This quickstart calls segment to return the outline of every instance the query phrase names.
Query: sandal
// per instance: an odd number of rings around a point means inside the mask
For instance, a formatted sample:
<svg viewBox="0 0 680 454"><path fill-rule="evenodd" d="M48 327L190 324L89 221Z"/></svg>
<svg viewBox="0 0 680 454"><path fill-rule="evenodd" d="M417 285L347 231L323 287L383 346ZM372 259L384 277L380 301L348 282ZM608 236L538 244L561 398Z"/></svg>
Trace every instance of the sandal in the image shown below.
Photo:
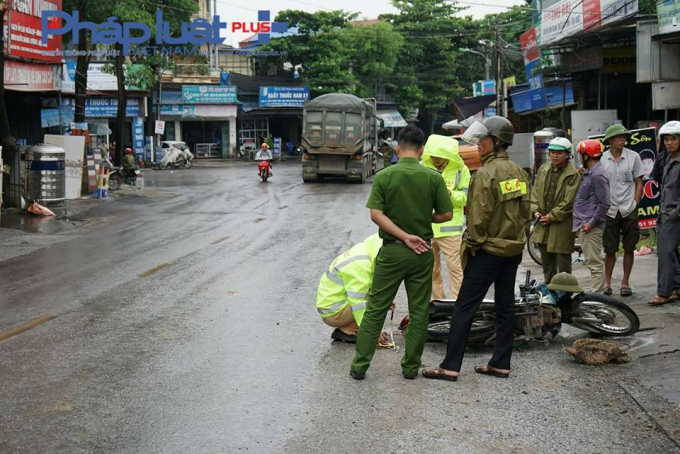
<svg viewBox="0 0 680 454"><path fill-rule="evenodd" d="M603 291L603 294L607 296L611 296L613 293L613 291L611 287L605 287Z"/></svg>
<svg viewBox="0 0 680 454"><path fill-rule="evenodd" d="M458 375L452 376L454 375L449 375L444 372L444 370L438 367L431 369L423 369L421 373L423 377L430 379L450 381L454 382L458 380Z"/></svg>
<svg viewBox="0 0 680 454"><path fill-rule="evenodd" d="M648 304L654 306L658 306L673 302L679 300L680 296L676 293L667 297L659 296L654 297L653 299L648 302Z"/></svg>
<svg viewBox="0 0 680 454"><path fill-rule="evenodd" d="M499 378L509 378L510 373L501 372L498 370L487 365L483 366L475 366L474 368L475 372L481 374L486 375L490 375Z"/></svg>
<svg viewBox="0 0 680 454"><path fill-rule="evenodd" d="M622 286L620 290L620 295L623 297L628 297L633 295L633 293L631 287L627 286Z"/></svg>

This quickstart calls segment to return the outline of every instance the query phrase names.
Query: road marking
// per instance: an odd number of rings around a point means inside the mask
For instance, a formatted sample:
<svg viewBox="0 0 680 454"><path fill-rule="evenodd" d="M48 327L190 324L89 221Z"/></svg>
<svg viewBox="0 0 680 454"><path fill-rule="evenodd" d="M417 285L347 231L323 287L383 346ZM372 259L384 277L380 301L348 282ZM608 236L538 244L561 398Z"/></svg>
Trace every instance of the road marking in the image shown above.
<svg viewBox="0 0 680 454"><path fill-rule="evenodd" d="M170 263L164 263L160 265L159 265L144 272L138 275L140 278L144 278L148 277L165 269L169 268L172 264Z"/></svg>
<svg viewBox="0 0 680 454"><path fill-rule="evenodd" d="M10 338L47 322L57 317L48 315L42 315L23 324L11 329L4 332L0 332L0 343L1 343Z"/></svg>

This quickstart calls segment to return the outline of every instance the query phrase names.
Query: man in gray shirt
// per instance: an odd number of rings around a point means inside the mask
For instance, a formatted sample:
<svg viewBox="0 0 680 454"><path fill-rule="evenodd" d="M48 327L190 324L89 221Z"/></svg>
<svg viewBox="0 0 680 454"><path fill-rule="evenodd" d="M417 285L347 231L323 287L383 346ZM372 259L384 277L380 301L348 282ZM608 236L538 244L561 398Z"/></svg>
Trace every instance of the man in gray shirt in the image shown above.
<svg viewBox="0 0 680 454"><path fill-rule="evenodd" d="M648 304L655 305L660 305L680 300L680 254L678 250L680 243L680 121L671 121L662 126L659 132L663 145L669 155L668 160L662 168L663 174L661 186L660 207L657 228L658 244L657 253L658 257L657 288L657 295Z"/></svg>
<svg viewBox="0 0 680 454"><path fill-rule="evenodd" d="M639 237L638 215L637 211L643 192L643 184L642 179L644 172L639 154L625 147L631 134L624 126L616 124L609 127L606 132L603 141L609 144L610 149L603 154L602 161L609 184L610 190L610 207L607 213L606 227L603 236L603 246L606 254L605 263L605 285L604 294L612 295L611 280L616 261L616 254L619 249L619 243L623 244L624 253L623 266L623 273L620 292L621 296L632 296L632 291L629 280L634 260L634 255Z"/></svg>
<svg viewBox="0 0 680 454"><path fill-rule="evenodd" d="M604 290L604 262L602 258L602 238L606 220L606 214L610 206L610 199L609 184L601 160L603 149L601 142L595 139L579 142L577 149L584 168L583 179L574 202L573 211L573 232L578 234L586 265L591 272L591 291L599 293Z"/></svg>

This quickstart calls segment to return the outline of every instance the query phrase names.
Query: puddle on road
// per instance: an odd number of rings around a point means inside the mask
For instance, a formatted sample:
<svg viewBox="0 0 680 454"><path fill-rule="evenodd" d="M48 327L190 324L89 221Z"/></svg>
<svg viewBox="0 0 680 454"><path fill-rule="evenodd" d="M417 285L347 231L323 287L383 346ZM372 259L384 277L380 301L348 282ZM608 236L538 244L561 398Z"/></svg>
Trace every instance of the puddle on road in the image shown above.
<svg viewBox="0 0 680 454"><path fill-rule="evenodd" d="M0 216L0 228L23 231L27 233L42 234L55 234L59 232L71 229L77 226L76 220L58 216L39 216L28 213L12 212L7 213L3 212Z"/></svg>

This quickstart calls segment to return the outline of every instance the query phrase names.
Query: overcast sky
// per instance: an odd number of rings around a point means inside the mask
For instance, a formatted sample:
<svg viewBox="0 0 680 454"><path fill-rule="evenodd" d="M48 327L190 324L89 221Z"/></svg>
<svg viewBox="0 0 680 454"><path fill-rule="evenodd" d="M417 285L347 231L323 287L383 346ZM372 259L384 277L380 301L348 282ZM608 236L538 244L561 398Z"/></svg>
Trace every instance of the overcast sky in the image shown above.
<svg viewBox="0 0 680 454"><path fill-rule="evenodd" d="M251 0L247 2L236 0L217 0L217 11L223 21L231 22L233 21L242 22L257 21L256 10L271 10L273 19L280 10L293 9L311 12L322 10L329 10L342 9L346 11L359 12L359 18L374 19L380 14L390 12L396 12L389 0L345 0L341 1L335 0ZM513 5L526 4L523 0L470 0L466 2L461 0L458 5L470 8L462 13L462 15L471 15L476 18L480 18L487 14L498 13ZM233 45L250 35L239 34L235 35L228 32L226 43ZM499 6L488 6L490 4Z"/></svg>

